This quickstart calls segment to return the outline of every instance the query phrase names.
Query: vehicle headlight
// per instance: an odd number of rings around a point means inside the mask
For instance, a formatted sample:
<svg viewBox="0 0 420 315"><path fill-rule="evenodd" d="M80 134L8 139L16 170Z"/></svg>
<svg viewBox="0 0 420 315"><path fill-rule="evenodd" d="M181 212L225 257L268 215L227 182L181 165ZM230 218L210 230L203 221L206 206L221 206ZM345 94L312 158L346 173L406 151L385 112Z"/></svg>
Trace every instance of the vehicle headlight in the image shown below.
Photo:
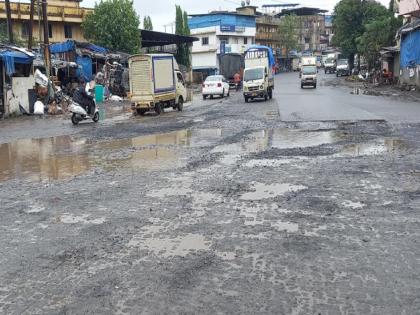
<svg viewBox="0 0 420 315"><path fill-rule="evenodd" d="M243 89L246 93L248 91L248 87L244 86Z"/></svg>
<svg viewBox="0 0 420 315"><path fill-rule="evenodd" d="M264 88L263 84L262 86L261 84L260 89L263 90Z"/></svg>

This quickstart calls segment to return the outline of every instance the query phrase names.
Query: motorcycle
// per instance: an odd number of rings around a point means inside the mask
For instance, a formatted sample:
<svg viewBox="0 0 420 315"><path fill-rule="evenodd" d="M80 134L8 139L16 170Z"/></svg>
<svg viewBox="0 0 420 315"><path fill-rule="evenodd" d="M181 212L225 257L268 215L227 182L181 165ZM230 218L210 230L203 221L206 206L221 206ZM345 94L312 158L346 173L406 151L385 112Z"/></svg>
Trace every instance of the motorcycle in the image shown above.
<svg viewBox="0 0 420 315"><path fill-rule="evenodd" d="M73 101L72 100L69 110L72 114L71 120L73 124L74 125L78 125L79 122L85 120L91 119L96 123L98 122L100 117L98 108L95 103L95 107L93 115L89 115L85 109L79 104Z"/></svg>

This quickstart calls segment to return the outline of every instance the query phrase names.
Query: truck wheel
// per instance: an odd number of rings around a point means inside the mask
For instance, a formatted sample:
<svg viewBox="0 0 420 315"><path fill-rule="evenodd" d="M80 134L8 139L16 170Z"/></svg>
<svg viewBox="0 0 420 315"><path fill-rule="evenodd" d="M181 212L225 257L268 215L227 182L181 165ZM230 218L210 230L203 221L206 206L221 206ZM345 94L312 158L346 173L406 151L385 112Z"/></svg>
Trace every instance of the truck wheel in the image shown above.
<svg viewBox="0 0 420 315"><path fill-rule="evenodd" d="M144 116L146 114L147 110L148 109L142 109L138 108L140 109L136 109L138 115L139 114L140 116Z"/></svg>
<svg viewBox="0 0 420 315"><path fill-rule="evenodd" d="M213 99L215 97L212 95L210 95L210 99Z"/></svg>
<svg viewBox="0 0 420 315"><path fill-rule="evenodd" d="M78 116L77 118L77 114L73 113L71 120L73 124L74 125L78 125L79 121Z"/></svg>
<svg viewBox="0 0 420 315"><path fill-rule="evenodd" d="M268 90L268 95L271 100L273 97L273 90L271 89Z"/></svg>
<svg viewBox="0 0 420 315"><path fill-rule="evenodd" d="M180 97L178 103L177 107L178 111L181 111L179 112L183 111L183 106L184 102L182 97Z"/></svg>
<svg viewBox="0 0 420 315"><path fill-rule="evenodd" d="M224 98L225 96L225 90L223 90L221 96L221 98Z"/></svg>
<svg viewBox="0 0 420 315"><path fill-rule="evenodd" d="M303 83L302 85L301 83L301 89L305 88L304 87Z"/></svg>
<svg viewBox="0 0 420 315"><path fill-rule="evenodd" d="M249 98L245 96L244 98L246 103L250 102L249 101Z"/></svg>
<svg viewBox="0 0 420 315"><path fill-rule="evenodd" d="M162 112L163 107L160 103L156 103L158 104L155 104L155 111L157 115L160 115Z"/></svg>
<svg viewBox="0 0 420 315"><path fill-rule="evenodd" d="M208 95L203 95L203 100L206 100L207 96Z"/></svg>
<svg viewBox="0 0 420 315"><path fill-rule="evenodd" d="M265 94L264 96L264 100L267 101L268 99L268 94Z"/></svg>
<svg viewBox="0 0 420 315"><path fill-rule="evenodd" d="M314 87L315 90L317 88L317 84L314 84L313 88Z"/></svg>

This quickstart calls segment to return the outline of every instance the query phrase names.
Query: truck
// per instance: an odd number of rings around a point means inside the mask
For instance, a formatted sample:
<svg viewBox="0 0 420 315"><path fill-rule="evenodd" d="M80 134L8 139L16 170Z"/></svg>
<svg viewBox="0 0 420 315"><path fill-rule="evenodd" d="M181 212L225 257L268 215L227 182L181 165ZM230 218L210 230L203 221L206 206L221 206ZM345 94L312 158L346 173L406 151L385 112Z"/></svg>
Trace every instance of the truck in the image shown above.
<svg viewBox="0 0 420 315"><path fill-rule="evenodd" d="M327 58L324 63L324 68L325 74L330 73L335 73L336 71L336 62L335 58Z"/></svg>
<svg viewBox="0 0 420 315"><path fill-rule="evenodd" d="M313 87L314 88L318 87L317 86L317 71L318 73L317 64L317 57L302 57L302 66L300 75L301 77L301 88L303 88L308 85Z"/></svg>
<svg viewBox="0 0 420 315"><path fill-rule="evenodd" d="M254 45L249 48L245 53L245 68L243 78L243 92L245 103L256 98L264 98L265 101L273 97L274 83L275 60L273 52L271 48L266 46Z"/></svg>
<svg viewBox="0 0 420 315"><path fill-rule="evenodd" d="M241 75L241 78L243 74L244 62L244 60L243 55L234 53L230 53L226 54L221 57L220 70L220 74L224 76L228 81L230 88L234 88L236 85L234 78L234 75L237 73Z"/></svg>
<svg viewBox="0 0 420 315"><path fill-rule="evenodd" d="M345 75L345 76L349 76L351 74L350 67L349 63L347 59L340 59L337 61L336 74L337 77Z"/></svg>
<svg viewBox="0 0 420 315"><path fill-rule="evenodd" d="M175 110L182 111L184 103L187 95L184 78L173 55L169 54L146 54L142 55L134 55L130 57L128 61L129 67L129 79L131 108L136 111L140 115L145 115L146 112L153 110L159 115L167 108L171 107Z"/></svg>

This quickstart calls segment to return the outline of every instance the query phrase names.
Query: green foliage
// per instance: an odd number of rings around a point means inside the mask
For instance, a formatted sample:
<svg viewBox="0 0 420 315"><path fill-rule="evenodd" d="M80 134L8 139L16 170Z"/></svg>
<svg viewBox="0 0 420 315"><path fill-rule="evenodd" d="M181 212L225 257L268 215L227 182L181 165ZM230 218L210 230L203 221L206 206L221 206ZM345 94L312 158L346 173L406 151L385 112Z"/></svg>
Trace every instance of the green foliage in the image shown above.
<svg viewBox="0 0 420 315"><path fill-rule="evenodd" d="M281 48L285 49L287 55L291 50L299 48L299 38L300 18L295 15L287 15L282 18L278 29L279 37Z"/></svg>
<svg viewBox="0 0 420 315"><path fill-rule="evenodd" d="M88 14L82 24L83 33L86 39L98 45L124 52L133 54L138 52L140 48L140 33L139 31L140 21L139 17L135 11L133 6L133 2L129 0L101 0L99 4L95 4L95 8L94 13Z"/></svg>
<svg viewBox="0 0 420 315"><path fill-rule="evenodd" d="M151 16L145 16L143 22L143 28L144 30L148 30L153 31L153 26L152 21L150 17Z"/></svg>
<svg viewBox="0 0 420 315"><path fill-rule="evenodd" d="M359 52L358 47L358 38L362 37L367 29L367 25L390 17L391 15L389 10L384 6L378 2L374 1L360 0L341 0L336 6L334 10L333 21L334 34L333 41L333 45L341 48L343 54L352 61L354 60L354 55Z"/></svg>
<svg viewBox="0 0 420 315"><path fill-rule="evenodd" d="M175 5L176 11L175 30L175 34L179 35L190 36L190 30L188 24L188 16L187 12L183 11L179 5ZM187 67L191 66L190 65L190 50L187 44L177 44L177 52L175 57L178 63Z"/></svg>

